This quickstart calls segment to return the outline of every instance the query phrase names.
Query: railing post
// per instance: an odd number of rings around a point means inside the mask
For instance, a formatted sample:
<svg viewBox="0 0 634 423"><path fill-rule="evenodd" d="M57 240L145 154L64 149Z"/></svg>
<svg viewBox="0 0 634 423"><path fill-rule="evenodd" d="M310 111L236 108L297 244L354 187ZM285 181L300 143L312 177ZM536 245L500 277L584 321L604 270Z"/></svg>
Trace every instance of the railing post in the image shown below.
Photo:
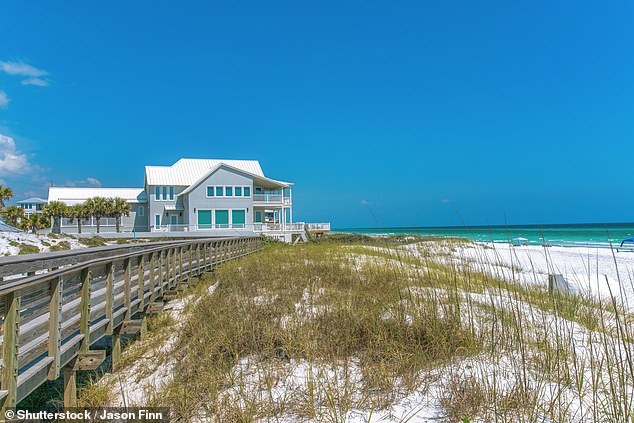
<svg viewBox="0 0 634 423"><path fill-rule="evenodd" d="M2 413L5 409L15 408L17 399L18 356L19 350L19 319L21 296L15 291L5 295L5 318L3 326L3 352L1 385L1 389L8 392L1 404Z"/></svg>
<svg viewBox="0 0 634 423"><path fill-rule="evenodd" d="M105 334L108 335L112 335L114 327L113 317L114 305L114 277L115 269L114 262L111 262L106 265L106 278L105 287L106 291L105 296L105 316L108 321Z"/></svg>
<svg viewBox="0 0 634 423"><path fill-rule="evenodd" d="M84 337L81 342L80 347L80 352L88 351L90 344L90 318L91 304L90 306L92 272L87 268L82 270L81 275L81 288L80 311L80 324L79 328L80 332Z"/></svg>
<svg viewBox="0 0 634 423"><path fill-rule="evenodd" d="M170 260L172 259L170 255L170 251L169 247L165 252L165 283L167 286L168 291L171 287L170 282L171 273L170 266Z"/></svg>
<svg viewBox="0 0 634 423"><path fill-rule="evenodd" d="M174 248L173 247L171 256L172 258L171 269L172 267L172 288L177 282L176 275L177 271L176 258L176 248Z"/></svg>
<svg viewBox="0 0 634 423"><path fill-rule="evenodd" d="M158 274L159 290L159 294L162 298L164 290L164 257L164 250L160 250L158 253L158 257L159 261L158 266Z"/></svg>
<svg viewBox="0 0 634 423"><path fill-rule="evenodd" d="M138 308L139 312L142 312L144 308L144 292L145 258L143 254L138 258L137 275L137 298L139 302Z"/></svg>
<svg viewBox="0 0 634 423"><path fill-rule="evenodd" d="M205 269L206 271L210 271L211 269L210 262L209 247L210 243L209 242L205 242L204 245Z"/></svg>
<svg viewBox="0 0 634 423"><path fill-rule="evenodd" d="M127 257L124 261L124 306L126 310L124 320L129 320L131 313L131 259Z"/></svg>
<svg viewBox="0 0 634 423"><path fill-rule="evenodd" d="M61 317L62 309L63 287L63 277L61 275L51 280L50 285L49 318L49 329L48 352L48 356L53 359L47 378L49 380L56 380L60 375L60 367L61 331Z"/></svg>
<svg viewBox="0 0 634 423"><path fill-rule="evenodd" d="M149 302L151 303L154 301L155 297L155 254L153 251L150 255L149 268L149 285L150 295Z"/></svg>
<svg viewBox="0 0 634 423"><path fill-rule="evenodd" d="M181 245L178 250L179 273L178 282L178 288L182 288L184 274L183 269L183 248Z"/></svg>
<svg viewBox="0 0 634 423"><path fill-rule="evenodd" d="M189 243L188 248L189 265L188 272L188 278L190 281L193 277L193 245Z"/></svg>
<svg viewBox="0 0 634 423"><path fill-rule="evenodd" d="M196 267L197 271L196 272L197 276L200 276L202 274L201 269L201 265L200 260L201 262L200 253L200 245L201 244L197 243L195 248L196 254Z"/></svg>

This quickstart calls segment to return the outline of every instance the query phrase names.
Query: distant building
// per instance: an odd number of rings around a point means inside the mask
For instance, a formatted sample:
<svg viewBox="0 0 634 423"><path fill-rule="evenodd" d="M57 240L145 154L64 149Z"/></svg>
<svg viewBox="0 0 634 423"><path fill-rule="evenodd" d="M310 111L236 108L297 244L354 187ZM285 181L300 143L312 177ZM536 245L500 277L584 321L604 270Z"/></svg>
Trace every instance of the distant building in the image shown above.
<svg viewBox="0 0 634 423"><path fill-rule="evenodd" d="M42 213L44 207L48 201L40 198L33 197L25 200L17 201L16 204L24 210L24 215L28 217L29 216L35 213Z"/></svg>

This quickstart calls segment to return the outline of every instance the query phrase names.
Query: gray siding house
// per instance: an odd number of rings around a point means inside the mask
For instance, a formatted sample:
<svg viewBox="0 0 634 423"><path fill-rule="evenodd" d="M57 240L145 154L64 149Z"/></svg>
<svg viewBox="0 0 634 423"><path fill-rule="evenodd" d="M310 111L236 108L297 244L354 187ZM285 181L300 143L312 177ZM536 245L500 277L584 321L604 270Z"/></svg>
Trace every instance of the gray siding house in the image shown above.
<svg viewBox="0 0 634 423"><path fill-rule="evenodd" d="M265 177L258 161L239 160L188 159L182 159L171 166L147 166L145 174L145 188L148 198L150 220L149 225L151 231L212 231L216 230L260 232L277 229L281 231L292 227L292 183L276 180Z"/></svg>
<svg viewBox="0 0 634 423"><path fill-rule="evenodd" d="M143 188L86 188L50 187L48 201L61 201L69 205L80 203L91 197L123 197L131 206L131 215L122 219L122 232L146 233L150 236L174 235L183 236L225 236L263 233L288 242L304 237L306 229L324 232L329 230L329 224L306 224L293 222L292 183L273 179L265 176L258 160L181 159L170 166L146 166ZM115 220L111 217L104 217L100 222L102 233L115 232ZM77 231L77 222L65 217L62 221L62 231L71 233ZM87 218L82 223L82 230L87 233L94 232L96 225L94 218Z"/></svg>

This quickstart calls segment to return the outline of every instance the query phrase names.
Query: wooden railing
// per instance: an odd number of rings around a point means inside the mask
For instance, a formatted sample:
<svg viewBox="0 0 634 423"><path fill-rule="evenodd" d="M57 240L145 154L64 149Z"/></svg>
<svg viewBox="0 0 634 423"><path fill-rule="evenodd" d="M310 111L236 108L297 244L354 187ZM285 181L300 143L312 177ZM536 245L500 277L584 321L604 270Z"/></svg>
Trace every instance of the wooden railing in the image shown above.
<svg viewBox="0 0 634 423"><path fill-rule="evenodd" d="M193 282L193 278L223 262L255 252L261 248L261 239L257 237L223 238L209 238L79 250L0 259L0 274L4 279L0 284L0 315L3 321L1 342L2 362L0 381L0 406L2 410L12 408L46 380L54 380L64 373L64 405L72 408L76 403L76 370L95 370L105 360L105 350L89 350L90 346L105 336L111 336L113 369L119 364L121 350L120 335L144 334L146 316L162 311L164 300L171 299Z"/></svg>

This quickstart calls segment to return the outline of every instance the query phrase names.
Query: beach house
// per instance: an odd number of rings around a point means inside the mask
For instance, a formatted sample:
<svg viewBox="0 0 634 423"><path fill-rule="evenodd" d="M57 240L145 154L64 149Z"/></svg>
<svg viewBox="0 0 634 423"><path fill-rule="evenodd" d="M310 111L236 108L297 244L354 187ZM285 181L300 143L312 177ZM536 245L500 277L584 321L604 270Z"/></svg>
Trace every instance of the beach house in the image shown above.
<svg viewBox="0 0 634 423"><path fill-rule="evenodd" d="M293 225L292 194L292 183L276 180L265 176L258 161L252 160L181 159L171 166L146 166L144 187L148 197L149 226L151 231L206 231L210 230L239 231L254 231L291 229Z"/></svg>
<svg viewBox="0 0 634 423"><path fill-rule="evenodd" d="M47 204L47 200L39 198L34 197L16 202L17 206L23 209L24 215L28 217L33 214L41 214L43 210L43 207Z"/></svg>
<svg viewBox="0 0 634 423"><path fill-rule="evenodd" d="M258 160L191 159L184 158L169 166L146 166L143 187L133 188L94 188L50 187L48 201L60 201L68 205L78 204L94 196L124 198L131 206L130 216L122 218L123 232L149 233L158 236L174 235L179 236L213 235L222 236L241 235L249 233L263 233L288 242L305 237L306 228L321 232L329 231L329 224L308 224L293 221L292 183L271 178L265 175ZM115 217L105 217L100 220L101 231L105 233L115 232ZM76 220L65 217L62 221L62 231L73 233L76 229ZM88 217L82 221L83 231L90 232L96 227L95 217Z"/></svg>

